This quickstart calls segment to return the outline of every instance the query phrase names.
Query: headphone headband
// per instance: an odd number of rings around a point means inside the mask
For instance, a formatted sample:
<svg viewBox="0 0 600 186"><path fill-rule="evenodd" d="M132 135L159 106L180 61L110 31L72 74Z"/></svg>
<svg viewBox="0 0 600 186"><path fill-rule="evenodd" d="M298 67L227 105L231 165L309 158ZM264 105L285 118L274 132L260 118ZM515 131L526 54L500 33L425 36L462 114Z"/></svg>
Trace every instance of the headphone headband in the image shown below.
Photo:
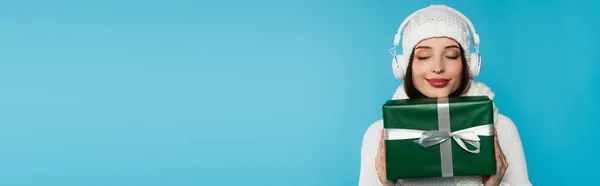
<svg viewBox="0 0 600 186"><path fill-rule="evenodd" d="M425 10L427 10L433 8L441 8L450 11L455 14L459 16L463 21L465 21L470 30L472 34L473 39L473 43L475 47L477 54L479 51L479 41L480 43L479 37L471 21L459 11L453 8L449 7L445 5L430 5L429 7L423 8L414 12L407 17L402 23L399 28L397 32L397 34L394 40L394 48L399 45L401 36L401 33L412 19L415 16L419 13Z"/></svg>

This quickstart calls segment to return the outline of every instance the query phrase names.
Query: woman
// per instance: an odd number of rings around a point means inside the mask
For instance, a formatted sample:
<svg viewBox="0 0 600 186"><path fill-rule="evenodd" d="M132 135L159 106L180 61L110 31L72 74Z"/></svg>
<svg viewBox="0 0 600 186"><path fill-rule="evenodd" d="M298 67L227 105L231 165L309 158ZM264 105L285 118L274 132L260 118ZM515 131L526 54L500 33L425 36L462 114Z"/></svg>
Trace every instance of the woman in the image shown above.
<svg viewBox="0 0 600 186"><path fill-rule="evenodd" d="M486 85L472 80L479 74L480 62L478 52L479 38L469 20L459 12L449 7L442 5L432 5L417 11L409 16L402 24L394 41L394 50L393 69L396 78L404 81L397 90L392 99L403 99L429 97L429 98L484 95L493 100L494 95ZM526 164L519 133L510 118L498 113L494 106L495 144L497 174L489 176L469 176L445 178L430 178L395 180L386 180L385 171L385 154L383 134L383 121L379 120L371 125L364 134L361 151L361 162L359 186L398 185L426 185L430 186L443 185L480 185L491 186L508 185L512 186L521 185L531 185L528 176ZM402 45L404 55L395 55L395 49L400 41L400 35L403 30ZM473 34L473 43L477 52L471 53L471 43L469 31Z"/></svg>

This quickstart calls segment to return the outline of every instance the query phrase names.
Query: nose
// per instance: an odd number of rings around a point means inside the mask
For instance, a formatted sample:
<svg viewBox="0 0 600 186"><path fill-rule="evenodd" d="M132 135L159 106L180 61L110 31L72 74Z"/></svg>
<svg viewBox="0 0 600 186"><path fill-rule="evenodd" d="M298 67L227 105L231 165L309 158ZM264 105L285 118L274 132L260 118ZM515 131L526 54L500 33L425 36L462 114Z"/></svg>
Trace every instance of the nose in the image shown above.
<svg viewBox="0 0 600 186"><path fill-rule="evenodd" d="M432 72L437 73L435 74L440 74L444 72L445 70L441 57L436 57L431 64L432 66L431 65Z"/></svg>

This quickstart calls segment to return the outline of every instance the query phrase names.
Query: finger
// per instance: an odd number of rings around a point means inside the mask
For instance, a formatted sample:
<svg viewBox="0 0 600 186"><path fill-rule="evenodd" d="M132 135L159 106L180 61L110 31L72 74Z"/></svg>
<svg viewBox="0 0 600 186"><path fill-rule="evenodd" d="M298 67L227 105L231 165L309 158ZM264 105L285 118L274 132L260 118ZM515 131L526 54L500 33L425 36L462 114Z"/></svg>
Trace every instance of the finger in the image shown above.
<svg viewBox="0 0 600 186"><path fill-rule="evenodd" d="M505 155L503 159L504 165L503 164L504 168L504 169L508 169L509 165L507 160Z"/></svg>
<svg viewBox="0 0 600 186"><path fill-rule="evenodd" d="M497 156L499 157L497 158L503 162L506 161L506 158L504 154L500 148L497 148L498 154Z"/></svg>
<svg viewBox="0 0 600 186"><path fill-rule="evenodd" d="M498 138L496 130L494 130L494 144L497 145L498 145Z"/></svg>
<svg viewBox="0 0 600 186"><path fill-rule="evenodd" d="M507 164L508 164L505 156L504 155L503 153L502 155L499 162L501 162L499 166L501 167L497 173L497 174L501 180L503 178L506 172L507 168ZM502 153L501 150L500 153Z"/></svg>
<svg viewBox="0 0 600 186"><path fill-rule="evenodd" d="M381 136L379 144L380 149L378 149L382 152L384 152L385 146L384 132L382 129L381 134Z"/></svg>
<svg viewBox="0 0 600 186"><path fill-rule="evenodd" d="M380 150L382 146L383 148L384 139L383 134L384 136L384 133L382 129L381 134L379 142L379 143Z"/></svg>
<svg viewBox="0 0 600 186"><path fill-rule="evenodd" d="M502 156L501 152L502 153L500 149L496 147L495 149L495 153L496 167L497 172L498 172L502 169L503 161Z"/></svg>
<svg viewBox="0 0 600 186"><path fill-rule="evenodd" d="M495 152L496 166L497 174L499 174L503 168L504 160L503 162L502 154L501 150L499 148L495 148Z"/></svg>
<svg viewBox="0 0 600 186"><path fill-rule="evenodd" d="M383 135L384 135L384 131L382 129L381 134L381 136L379 144L378 159L382 165L383 166L384 166L385 158L385 141Z"/></svg>
<svg viewBox="0 0 600 186"><path fill-rule="evenodd" d="M499 148L499 142L497 132L498 131L494 130L494 146Z"/></svg>
<svg viewBox="0 0 600 186"><path fill-rule="evenodd" d="M500 170L501 170L503 165L504 165L504 155L499 145L498 139L496 133L497 135L497 131L495 129L494 132L494 144L496 160L497 169Z"/></svg>
<svg viewBox="0 0 600 186"><path fill-rule="evenodd" d="M503 178L506 172L506 170L507 170L505 166L503 166L503 170L502 168L499 175L501 179L502 178Z"/></svg>
<svg viewBox="0 0 600 186"><path fill-rule="evenodd" d="M506 157L501 148L498 148L499 155L501 160L502 160L502 165L506 170L507 166L506 167L507 163L508 165Z"/></svg>
<svg viewBox="0 0 600 186"><path fill-rule="evenodd" d="M496 174L500 174L500 172L504 169L503 166L503 162L502 160L497 158L496 161Z"/></svg>
<svg viewBox="0 0 600 186"><path fill-rule="evenodd" d="M497 134L496 136L497 132L498 131L494 130L494 142L495 150L497 154L498 157L499 155L499 158L506 159L502 150L499 143L498 137Z"/></svg>
<svg viewBox="0 0 600 186"><path fill-rule="evenodd" d="M482 180L484 183L488 181L486 180L489 180L490 176L482 176Z"/></svg>
<svg viewBox="0 0 600 186"><path fill-rule="evenodd" d="M502 168L503 162L501 158L498 157L500 156L496 156L495 160L496 162L495 161L496 169L496 174L498 174Z"/></svg>
<svg viewBox="0 0 600 186"><path fill-rule="evenodd" d="M500 148L497 136L494 136L494 146L496 153L496 155L500 155L498 154L502 153Z"/></svg>
<svg viewBox="0 0 600 186"><path fill-rule="evenodd" d="M497 140L497 135L498 137L496 129L494 129L494 139Z"/></svg>

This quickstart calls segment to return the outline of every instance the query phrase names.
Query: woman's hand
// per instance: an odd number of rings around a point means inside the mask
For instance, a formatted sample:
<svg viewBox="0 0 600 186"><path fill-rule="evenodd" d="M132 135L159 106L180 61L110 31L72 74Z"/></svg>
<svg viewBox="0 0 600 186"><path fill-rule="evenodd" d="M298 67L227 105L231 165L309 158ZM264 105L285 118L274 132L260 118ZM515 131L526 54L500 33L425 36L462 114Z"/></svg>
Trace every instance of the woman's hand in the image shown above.
<svg viewBox="0 0 600 186"><path fill-rule="evenodd" d="M505 156L502 151L499 145L498 140L497 133L494 129L494 136L496 164L496 175L486 176L484 176L482 180L484 185L485 186L499 186L504 176L505 172L508 167L508 163Z"/></svg>
<svg viewBox="0 0 600 186"><path fill-rule="evenodd" d="M386 164L384 136L384 132L383 129L381 132L381 136L379 144L379 149L377 153L375 165L376 167L377 174L382 185L393 185L395 181L390 181L386 179Z"/></svg>

